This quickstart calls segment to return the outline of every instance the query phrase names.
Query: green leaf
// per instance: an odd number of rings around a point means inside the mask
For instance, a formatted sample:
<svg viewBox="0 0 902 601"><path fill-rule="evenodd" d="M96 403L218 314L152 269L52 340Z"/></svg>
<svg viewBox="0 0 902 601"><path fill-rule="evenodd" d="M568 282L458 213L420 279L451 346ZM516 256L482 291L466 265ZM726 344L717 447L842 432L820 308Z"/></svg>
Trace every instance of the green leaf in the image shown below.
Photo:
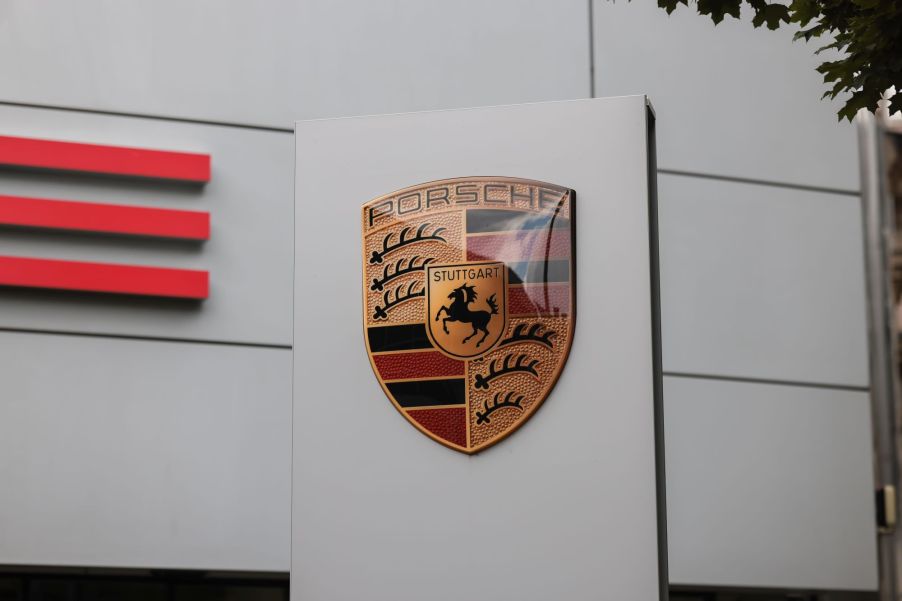
<svg viewBox="0 0 902 601"><path fill-rule="evenodd" d="M742 0L697 0L697 9L700 14L707 15L712 19L715 24L719 24L724 18L728 14L736 19L740 19L740 15Z"/></svg>
<svg viewBox="0 0 902 601"><path fill-rule="evenodd" d="M816 67L828 89L823 93L823 98L831 99L846 95L844 104L837 114L840 119L852 119L860 108L875 109L877 101L886 89L894 85L902 95L902 0L794 0L786 1L756 0L658 0L658 6L671 13L681 4L688 7L694 4L699 14L709 17L717 25L728 15L739 19L743 5L750 10L751 22L756 28L765 25L772 31L789 22L798 27L793 36L794 40L810 40L823 37L826 44L815 50L816 55L828 50L840 56L835 60L823 62Z"/></svg>
<svg viewBox="0 0 902 601"><path fill-rule="evenodd" d="M769 30L775 30L779 28L782 23L787 23L790 21L788 8L785 5L773 4L768 6L764 10L764 19Z"/></svg>
<svg viewBox="0 0 902 601"><path fill-rule="evenodd" d="M658 0L658 6L665 9L668 14L670 14L681 4L688 6L688 0Z"/></svg>

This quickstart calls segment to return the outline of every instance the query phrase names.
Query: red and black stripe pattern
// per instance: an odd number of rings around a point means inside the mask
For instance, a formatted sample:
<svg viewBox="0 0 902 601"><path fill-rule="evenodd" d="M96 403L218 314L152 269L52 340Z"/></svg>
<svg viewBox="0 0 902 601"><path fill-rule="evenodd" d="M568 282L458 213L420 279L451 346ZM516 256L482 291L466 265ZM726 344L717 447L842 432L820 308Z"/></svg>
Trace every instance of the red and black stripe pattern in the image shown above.
<svg viewBox="0 0 902 601"><path fill-rule="evenodd" d="M476 209L467 212L466 243L468 261L503 261L509 266L508 316L558 316L571 314L571 264L573 253L573 238L570 219L553 212L541 214L513 210L493 209Z"/></svg>
<svg viewBox="0 0 902 601"><path fill-rule="evenodd" d="M449 442L463 447L467 445L466 362L448 357L434 348L427 335L425 325L421 324L369 327L367 334L374 367L385 387L405 414L424 429Z"/></svg>

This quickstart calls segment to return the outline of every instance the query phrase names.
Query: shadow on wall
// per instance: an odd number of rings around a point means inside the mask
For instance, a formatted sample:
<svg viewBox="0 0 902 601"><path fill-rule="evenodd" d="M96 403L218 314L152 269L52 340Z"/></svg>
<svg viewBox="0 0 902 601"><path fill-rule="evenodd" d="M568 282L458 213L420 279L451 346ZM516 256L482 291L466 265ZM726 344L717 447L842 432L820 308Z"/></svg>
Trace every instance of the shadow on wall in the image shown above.
<svg viewBox="0 0 902 601"><path fill-rule="evenodd" d="M178 570L117 570L76 568L45 570L41 568L0 568L0 601L285 601L289 600L288 573L220 573Z"/></svg>
<svg viewBox="0 0 902 601"><path fill-rule="evenodd" d="M874 592L824 592L802 591L789 592L783 591L742 591L734 589L730 591L711 589L693 591L682 586L671 590L670 601L878 601L878 594Z"/></svg>

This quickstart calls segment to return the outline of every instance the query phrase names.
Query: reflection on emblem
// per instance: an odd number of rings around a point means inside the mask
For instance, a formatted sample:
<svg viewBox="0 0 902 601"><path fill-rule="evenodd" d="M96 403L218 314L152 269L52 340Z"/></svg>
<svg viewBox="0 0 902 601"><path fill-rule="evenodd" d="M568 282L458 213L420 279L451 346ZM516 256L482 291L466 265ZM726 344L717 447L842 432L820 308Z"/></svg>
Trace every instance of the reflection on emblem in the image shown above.
<svg viewBox="0 0 902 601"><path fill-rule="evenodd" d="M479 452L506 437L529 419L549 394L564 366L572 341L575 314L574 191L538 181L499 177L475 177L437 181L410 187L365 203L362 209L364 322L366 345L377 379L398 411L424 434L449 447L467 453Z"/></svg>

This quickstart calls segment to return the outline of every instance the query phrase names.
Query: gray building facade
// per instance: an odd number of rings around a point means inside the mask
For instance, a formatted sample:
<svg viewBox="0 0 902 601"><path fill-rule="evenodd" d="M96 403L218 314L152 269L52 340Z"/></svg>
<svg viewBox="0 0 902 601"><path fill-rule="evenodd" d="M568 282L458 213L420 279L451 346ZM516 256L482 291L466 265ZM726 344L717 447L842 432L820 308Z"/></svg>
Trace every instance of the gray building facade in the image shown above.
<svg viewBox="0 0 902 601"><path fill-rule="evenodd" d="M209 270L210 297L199 303L0 289L0 376L5 384L0 413L0 565L286 573L290 566L291 348L306 343L292 336L293 121L304 119L647 93L656 108L670 584L678 589L713 588L874 591L877 583L863 261L855 138L851 125L836 122L836 105L818 100L823 90L813 44L793 43L789 31L754 30L748 20L713 25L684 8L669 16L651 3L592 0L515 0L439 2L435 0L220 2L35 2L8 0L0 6L0 135L204 153L213 161L210 183L194 186L5 170L0 173L0 194L209 211L211 238L200 245L5 229L0 236L0 254Z"/></svg>

